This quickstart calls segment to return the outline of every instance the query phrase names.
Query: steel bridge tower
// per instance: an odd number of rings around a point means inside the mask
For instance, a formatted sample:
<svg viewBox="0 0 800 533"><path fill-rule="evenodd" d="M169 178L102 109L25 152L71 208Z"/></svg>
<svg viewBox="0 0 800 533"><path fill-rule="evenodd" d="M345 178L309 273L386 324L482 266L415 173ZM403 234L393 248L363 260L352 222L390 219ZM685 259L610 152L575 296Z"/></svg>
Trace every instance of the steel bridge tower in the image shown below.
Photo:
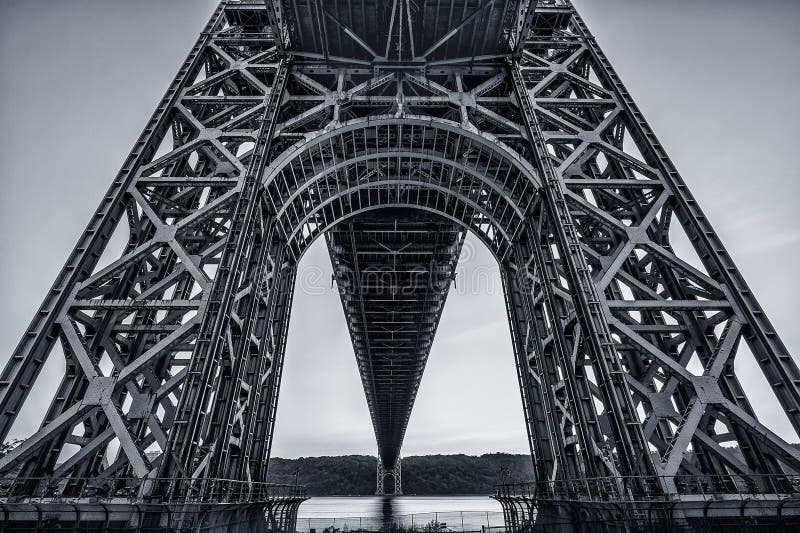
<svg viewBox="0 0 800 533"><path fill-rule="evenodd" d="M41 519L43 508L50 520L136 527L235 529L292 529L302 491L265 483L297 264L313 240L325 234L374 427L382 466L398 464L405 430L465 234L472 231L492 252L500 264L536 482L497 488L510 528L557 522L566 530L597 520L690 527L734 519L796 520L800 451L760 422L741 386L734 361L754 357L796 435L800 430L800 371L690 191L582 19L567 0L224 0L215 10L84 231L0 376L0 436L6 440L23 406L43 399L32 392L47 358L61 358L67 370L53 388L40 429L0 460L0 503L9 524ZM127 242L120 254L106 246L115 235Z"/></svg>
<svg viewBox="0 0 800 533"><path fill-rule="evenodd" d="M402 495L402 468L401 459L399 456L393 465L388 469L379 458L377 463L376 482L376 495ZM392 482L391 489L387 491L386 480L387 475L392 478Z"/></svg>

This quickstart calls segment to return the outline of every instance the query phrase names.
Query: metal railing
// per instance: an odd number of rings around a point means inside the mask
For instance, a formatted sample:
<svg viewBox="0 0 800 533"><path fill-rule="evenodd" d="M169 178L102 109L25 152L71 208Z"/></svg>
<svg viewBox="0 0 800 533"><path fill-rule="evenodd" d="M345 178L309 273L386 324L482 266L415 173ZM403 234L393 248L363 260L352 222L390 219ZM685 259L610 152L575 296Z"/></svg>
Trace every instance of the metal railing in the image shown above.
<svg viewBox="0 0 800 533"><path fill-rule="evenodd" d="M307 498L305 487L297 485L268 483L214 478L92 478L81 479L14 477L0 479L0 502L6 503L23 502L53 503L79 501L131 503L201 503L216 504L262 502L281 500L303 500Z"/></svg>
<svg viewBox="0 0 800 533"><path fill-rule="evenodd" d="M354 531L423 531L432 533L437 532L455 532L460 533L479 532L491 529L500 529L505 527L504 517L502 511L451 511L449 512L431 512L404 514L388 516L324 517L298 517L296 525L297 531L301 533L309 533L313 531L321 533L325 530Z"/></svg>
<svg viewBox="0 0 800 533"><path fill-rule="evenodd" d="M551 499L569 500L574 499L629 501L651 501L660 499L669 500L688 495L708 497L734 496L747 497L758 495L800 495L800 475L761 475L743 476L737 475L693 476L689 475L673 476L642 476L585 478L581 479L500 484L495 487L494 497L498 499L509 498L536 499L540 500Z"/></svg>

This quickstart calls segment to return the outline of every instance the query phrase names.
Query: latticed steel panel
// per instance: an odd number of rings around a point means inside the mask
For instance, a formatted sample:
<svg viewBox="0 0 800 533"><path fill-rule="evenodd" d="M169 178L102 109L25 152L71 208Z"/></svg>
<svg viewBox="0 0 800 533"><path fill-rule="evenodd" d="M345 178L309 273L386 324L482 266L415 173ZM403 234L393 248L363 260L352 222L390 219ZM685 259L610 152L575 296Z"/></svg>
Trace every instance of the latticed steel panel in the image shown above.
<svg viewBox="0 0 800 533"><path fill-rule="evenodd" d="M550 2L552 7L529 17L530 37L519 45L520 56L512 71L544 183L549 212L544 218L552 230L538 234L543 253L539 271L550 271L551 284L558 290L570 284L577 313L574 320L567 316L560 326L568 345L583 337L593 347L586 362L574 350L576 381L553 380L548 386L558 392L553 400L556 406L580 381L588 379L588 390L611 381L619 391L630 388L632 403L620 393L621 402L605 402L599 420L629 435L633 465L649 452L657 475L667 478L665 490L674 491L672 475L774 474L798 468L799 452L757 421L742 389L734 366L735 357L755 356L796 432L799 428L800 375L795 364L642 115L580 17L567 2ZM550 262L547 252L555 243L570 259ZM599 374L593 357L610 363L608 375ZM685 239L694 249L677 250L672 244ZM746 461L732 453L730 445L736 444Z"/></svg>
<svg viewBox="0 0 800 533"><path fill-rule="evenodd" d="M270 21L264 4L221 3L213 15L122 168L0 378L0 435L6 436L44 362L56 344L65 357L67 371L57 389L40 430L2 460L4 472L14 468L19 475L71 479L76 487L90 479L155 476L164 465L169 441L189 425L203 424L203 431L224 429L237 446L237 465L224 465L233 479L258 478L267 470L245 474L252 465L264 465L269 450L267 419L277 391L288 292L293 274L280 272L280 245L270 245L256 178L272 128L286 74L271 36L263 33ZM123 253L98 266L102 252L115 233L128 241ZM238 416L214 427L209 416L215 409L214 400ZM215 440L193 427L193 437L182 443L206 447ZM245 263L242 250L258 254ZM193 474L183 465L181 478ZM212 386L221 393L209 396ZM209 374L209 363L218 369Z"/></svg>
<svg viewBox="0 0 800 533"><path fill-rule="evenodd" d="M440 217L410 214L406 211L389 209L375 214L371 213L340 223L327 233L329 250L369 407L378 443L381 464L395 465L400 455L400 449L416 395L456 266L465 234L461 226Z"/></svg>
<svg viewBox="0 0 800 533"><path fill-rule="evenodd" d="M65 358L67 369L38 432L0 460L0 471L48 479L15 485L19 494L33 495L45 488L66 494L114 477L165 478L174 482L142 484L136 490L194 497L214 478L263 481L266 475L296 263L311 243L326 231L376 430L386 465L398 452L432 331L405 336L395 352L382 346L373 312L379 287L363 286L365 266L380 264L378 249L398 250L421 220L440 229L413 242L415 249L445 248L434 285L414 293L415 325L437 321L464 231L474 232L500 262L526 421L539 482L569 489L568 496L618 498L631 493L681 498L688 489L674 476L713 476L731 493L742 478L759 493L791 492L785 473L800 470L800 452L758 421L733 365L737 358L754 357L796 434L800 431L800 372L690 192L582 20L567 1L507 2L397 2L368 27L336 1L309 19L309 3L224 1L213 16L133 150L0 377L0 435L5 438L48 356ZM413 387L363 370L383 351L393 356L380 361ZM97 263L115 230L129 242L120 256ZM390 332L407 334L394 304L379 317ZM468 32L497 27L502 41L470 39ZM372 242L368 236L392 220L405 231L382 231Z"/></svg>

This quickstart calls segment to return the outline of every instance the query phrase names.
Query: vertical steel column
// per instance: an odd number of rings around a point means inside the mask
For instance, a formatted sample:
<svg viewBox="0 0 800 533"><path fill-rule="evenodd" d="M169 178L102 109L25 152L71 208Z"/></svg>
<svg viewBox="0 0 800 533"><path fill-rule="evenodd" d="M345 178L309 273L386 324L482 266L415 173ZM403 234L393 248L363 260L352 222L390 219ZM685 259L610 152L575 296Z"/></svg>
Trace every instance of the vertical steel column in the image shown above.
<svg viewBox="0 0 800 533"><path fill-rule="evenodd" d="M244 287L260 288L260 279L248 279L245 266L260 254L254 242L259 231L267 231L267 227L257 227L256 220L259 215L262 195L261 180L288 74L289 63L283 59L279 66L261 118L261 126L237 203L225 247L200 330L165 453L166 460L162 472L173 477L196 477L209 468L218 444L218 427L203 426L230 415L230 410L213 408L211 404L220 386L219 373L227 371L224 367L237 361L224 361L226 351L233 356L228 347L232 309L237 292ZM257 268L264 267L256 261ZM224 379L231 376L222 374Z"/></svg>
<svg viewBox="0 0 800 533"><path fill-rule="evenodd" d="M508 267L501 270L506 307L511 335L519 384L533 464L536 472L536 480L550 480L563 475L565 469L561 454L564 449L563 436L558 425L552 393L552 385L550 376L541 360L541 345L534 346L540 335L533 327L534 318L529 316L522 292L531 285L525 278L527 271L520 271L521 267L513 268ZM531 363L530 358L536 358L535 362Z"/></svg>
<svg viewBox="0 0 800 533"><path fill-rule="evenodd" d="M531 448L537 480L546 481L584 477L585 461L577 461L569 457L564 434L565 417L577 416L567 411L566 406L559 406L554 395L559 377L557 368L563 361L556 361L552 353L545 353L541 339L554 338L561 334L555 332L542 312L541 306L545 304L541 281L531 273L526 264L513 269L506 268L503 272L507 309L517 365L517 370L531 444Z"/></svg>
<svg viewBox="0 0 800 533"><path fill-rule="evenodd" d="M639 421L632 404L631 395L625 380L625 374L616 351L609 326L606 321L601 301L593 283L572 218L565 201L563 179L556 171L547 148L540 124L534 111L518 65L511 65L511 75L537 159L536 163L543 180L543 192L548 210L547 216L552 219L552 227L569 276L569 282L577 316L591 346L592 365L599 371L599 386L613 429L616 450L620 461L620 473L627 476L643 475L651 476L656 474Z"/></svg>
<svg viewBox="0 0 800 533"><path fill-rule="evenodd" d="M275 426L276 415L286 348L286 343L296 279L297 269L295 264L288 262L283 265L280 277L275 289L278 294L271 321L272 335L274 341L271 366L268 379L261 385L263 389L258 409L253 414L253 448L250 453L251 471L256 472L260 479L266 480Z"/></svg>

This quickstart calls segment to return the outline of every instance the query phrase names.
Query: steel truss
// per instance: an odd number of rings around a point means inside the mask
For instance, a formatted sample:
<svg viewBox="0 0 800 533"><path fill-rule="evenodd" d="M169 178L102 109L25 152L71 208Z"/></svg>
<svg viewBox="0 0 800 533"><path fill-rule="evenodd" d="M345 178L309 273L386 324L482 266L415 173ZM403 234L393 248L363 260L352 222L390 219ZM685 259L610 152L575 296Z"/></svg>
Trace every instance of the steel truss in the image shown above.
<svg viewBox="0 0 800 533"><path fill-rule="evenodd" d="M391 468L386 468L380 457L377 462L376 483L376 495L402 495L402 471L401 458L397 457ZM386 490L385 480L386 476L392 476L392 481L391 490Z"/></svg>
<svg viewBox="0 0 800 533"><path fill-rule="evenodd" d="M604 478L610 483L576 483L571 490L612 498L634 491L682 496L674 475L743 476L765 492L775 491L783 473L800 469L800 452L759 422L738 380L734 360L754 356L796 433L800 431L800 372L632 99L575 10L564 0L542 1L498 4L474 15L468 8L451 35L387 32L386 49L414 41L408 56L347 57L346 49L373 50L375 35L360 36L344 18L331 22L351 43L331 52L336 36L325 36L313 53L291 52L303 26L276 2L228 1L220 4L123 166L0 377L0 430L5 438L48 356L65 358L67 369L38 432L0 460L0 472L60 480L59 489L65 496L96 480L124 477L265 480L297 262L309 245L327 230L334 263L340 238L359 238L358 224L412 223L421 211L429 222L471 230L493 252L501 267L530 444L539 482L557 482ZM413 394L400 411L380 412L378 400L369 406L384 458L399 452ZM507 36L506 52L469 48L463 33L498 22ZM358 330L372 325L361 302L346 314L359 358L374 361L375 347L359 346ZM420 22L410 3L398 1L390 16L406 11L407 32ZM142 484L142 493L187 491L185 484ZM380 397L383 382L364 372L366 396ZM119 257L106 247L116 231L128 240ZM438 321L444 294L417 322ZM407 364L425 364L428 339ZM443 262L453 271L459 242ZM364 294L363 288L341 287L344 296ZM28 485L19 494L35 494L38 486Z"/></svg>

